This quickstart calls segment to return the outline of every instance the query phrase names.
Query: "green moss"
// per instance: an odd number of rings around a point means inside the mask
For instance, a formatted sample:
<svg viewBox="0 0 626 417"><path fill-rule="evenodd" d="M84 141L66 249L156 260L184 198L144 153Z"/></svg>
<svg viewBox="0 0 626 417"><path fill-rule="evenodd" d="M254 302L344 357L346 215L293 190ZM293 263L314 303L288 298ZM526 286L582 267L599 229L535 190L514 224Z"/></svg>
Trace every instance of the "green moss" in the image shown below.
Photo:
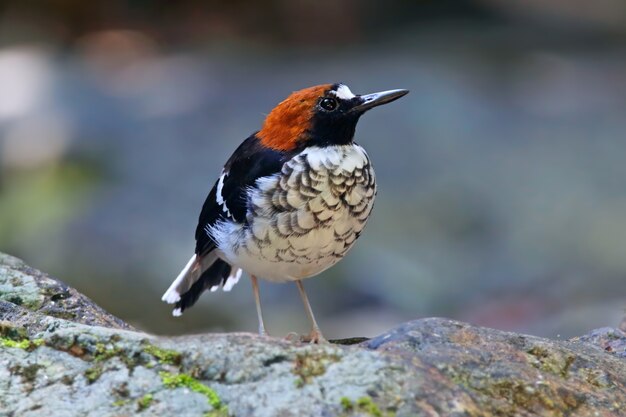
<svg viewBox="0 0 626 417"><path fill-rule="evenodd" d="M130 356L127 353L122 347L117 346L113 344L104 344L100 343L96 345L96 350L93 359L96 362L103 362L111 359L117 357L131 370L140 363L139 362L138 358Z"/></svg>
<svg viewBox="0 0 626 417"><path fill-rule="evenodd" d="M213 410L205 415L208 416L215 417L228 415L227 405L223 404L216 392L188 374L173 374L169 372L162 371L159 374L164 385L169 388L185 387L193 391L203 395L207 398L208 403L212 406Z"/></svg>
<svg viewBox="0 0 626 417"><path fill-rule="evenodd" d="M152 357L160 364L174 365L178 366L182 359L182 354L176 351L165 349L149 344L144 344L141 351L130 350L119 344L119 338L114 335L107 341L102 341L95 344L87 342L75 342L68 348L62 348L73 355L88 361L101 362L105 362L113 358L118 358L131 370L140 365L144 365L150 368L154 367L155 362Z"/></svg>
<svg viewBox="0 0 626 417"><path fill-rule="evenodd" d="M139 355L135 355L129 356L128 352L124 348L119 346L114 343L115 341L112 336L110 343L100 343L96 344L93 359L96 362L103 362L111 359L115 357L119 358L128 368L132 370L142 362L139 357Z"/></svg>
<svg viewBox="0 0 626 417"><path fill-rule="evenodd" d="M124 348L114 343L114 339L112 337L108 343L99 342L94 345L87 343L74 343L68 350L69 353L82 359L93 362L94 366L85 371L85 376L90 384L95 382L101 375L104 371L105 363L113 358L117 358L126 365L131 372L134 368L142 363L139 353L131 354Z"/></svg>
<svg viewBox="0 0 626 417"><path fill-rule="evenodd" d="M166 364L179 365L182 359L182 354L174 350L171 350L160 348L151 344L145 344L147 345L143 348L144 352L153 356L162 364Z"/></svg>
<svg viewBox="0 0 626 417"><path fill-rule="evenodd" d="M382 413L379 407L373 401L370 397L362 397L357 400L357 406L359 410L363 411L372 416L377 417L382 417Z"/></svg>
<svg viewBox="0 0 626 417"><path fill-rule="evenodd" d="M96 364L96 365L88 369L84 372L84 376L85 376L89 384L91 384L98 380L104 371L104 370L101 364Z"/></svg>
<svg viewBox="0 0 626 417"><path fill-rule="evenodd" d="M359 397L354 404L349 398L345 397L341 397L341 406L345 414L346 413L351 413L356 412L367 415L373 417L395 417L395 411L387 411L383 412L379 407L373 400L370 396Z"/></svg>
<svg viewBox="0 0 626 417"><path fill-rule="evenodd" d="M114 402L113 401L113 406L117 407L121 407L129 403L131 401L127 399L121 399Z"/></svg>
<svg viewBox="0 0 626 417"><path fill-rule="evenodd" d="M116 356L120 356L123 352L121 348L117 347L114 345L107 345L103 343L98 343L95 350L94 357L94 361L104 361Z"/></svg>
<svg viewBox="0 0 626 417"><path fill-rule="evenodd" d="M140 398L137 402L138 410L141 411L146 409L150 407L150 406L154 400L153 395L151 394L147 394Z"/></svg>
<svg viewBox="0 0 626 417"><path fill-rule="evenodd" d="M571 354L566 354L562 352L550 350L540 346L535 346L530 349L527 352L531 357L530 363L537 368L561 377L567 380L571 366L575 360L575 356Z"/></svg>
<svg viewBox="0 0 626 417"><path fill-rule="evenodd" d="M345 397L342 397L340 401L342 408L344 411L348 412L353 410L353 406L352 402L349 398Z"/></svg>
<svg viewBox="0 0 626 417"><path fill-rule="evenodd" d="M449 375L453 381L467 388L485 395L482 401L485 406L497 404L497 412L501 415L513 415L521 409L528 410L544 410L549 411L550 415L559 416L567 415L584 403L585 399L584 394L579 394L572 390L555 388L549 381L542 381L538 383L529 383L523 380L517 379L512 375L498 376L476 372L470 373L459 372Z"/></svg>
<svg viewBox="0 0 626 417"><path fill-rule="evenodd" d="M40 346L44 343L43 339L36 339L32 341L28 339L13 340L13 339L2 337L0 337L0 346L11 348L17 348L30 351L35 349Z"/></svg>
<svg viewBox="0 0 626 417"><path fill-rule="evenodd" d="M527 409L532 409L534 404L541 404L543 398L534 389L534 387L528 386L521 381L501 379L503 380L494 380L487 388L486 392L490 392L493 397L506 399L514 406L511 410L518 408ZM551 399L547 398L548 402L543 404L543 406L550 410L554 409L554 404Z"/></svg>
<svg viewBox="0 0 626 417"><path fill-rule="evenodd" d="M30 346L30 342L28 339L24 339L20 341L17 341L9 339L4 338L0 338L0 345L5 346L3 347L15 348L26 349Z"/></svg>
<svg viewBox="0 0 626 417"><path fill-rule="evenodd" d="M308 383L315 377L323 375L326 371L328 365L339 361L339 357L336 355L324 353L313 353L308 352L297 355L294 368L292 371L298 377L295 382L297 387L301 387Z"/></svg>

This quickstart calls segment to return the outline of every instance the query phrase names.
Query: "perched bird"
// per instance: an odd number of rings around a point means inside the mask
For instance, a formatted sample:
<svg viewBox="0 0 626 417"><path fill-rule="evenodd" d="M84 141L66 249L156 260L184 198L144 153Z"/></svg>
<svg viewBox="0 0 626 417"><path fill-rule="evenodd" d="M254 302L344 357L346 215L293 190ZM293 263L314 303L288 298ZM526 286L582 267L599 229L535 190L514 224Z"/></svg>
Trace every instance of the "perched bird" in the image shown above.
<svg viewBox="0 0 626 417"><path fill-rule="evenodd" d="M266 334L261 309L257 277L273 282L296 282L312 327L308 341L316 342L325 341L316 322L302 283L303 279L317 275L342 259L362 232L373 206L376 190L374 170L365 150L353 141L356 125L362 114L373 107L393 101L407 94L407 90L393 90L357 96L343 83L314 86L295 92L279 104L267 115L261 130L248 137L235 151L227 162L202 207L195 235L196 243L195 253L161 299L176 306L172 314L177 317L194 304L204 290L216 291L221 285L224 291L230 291L245 270L250 275L256 303L260 334Z"/></svg>

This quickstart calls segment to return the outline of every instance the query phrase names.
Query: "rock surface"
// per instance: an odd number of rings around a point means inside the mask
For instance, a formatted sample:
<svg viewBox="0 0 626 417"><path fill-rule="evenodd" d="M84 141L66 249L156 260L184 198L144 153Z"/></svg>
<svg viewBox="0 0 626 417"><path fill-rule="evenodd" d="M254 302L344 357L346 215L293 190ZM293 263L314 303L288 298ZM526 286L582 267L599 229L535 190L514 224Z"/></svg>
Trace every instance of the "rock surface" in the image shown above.
<svg viewBox="0 0 626 417"><path fill-rule="evenodd" d="M260 416L626 416L626 334L618 329L601 329L570 341L557 341L494 330L443 319L425 319L406 323L376 338L354 345L305 345L249 334L207 334L179 337L157 337L136 331L93 304L88 298L11 257L0 255L0 416L22 417L47 416Z"/></svg>
<svg viewBox="0 0 626 417"><path fill-rule="evenodd" d="M10 316L11 307L7 303L52 317L64 319L83 324L131 330L133 328L118 318L111 315L95 304L90 299L63 283L39 271L28 266L22 261L14 257L0 253L0 307L4 320L19 323L19 309L13 310L18 316ZM34 323L28 323L31 327Z"/></svg>

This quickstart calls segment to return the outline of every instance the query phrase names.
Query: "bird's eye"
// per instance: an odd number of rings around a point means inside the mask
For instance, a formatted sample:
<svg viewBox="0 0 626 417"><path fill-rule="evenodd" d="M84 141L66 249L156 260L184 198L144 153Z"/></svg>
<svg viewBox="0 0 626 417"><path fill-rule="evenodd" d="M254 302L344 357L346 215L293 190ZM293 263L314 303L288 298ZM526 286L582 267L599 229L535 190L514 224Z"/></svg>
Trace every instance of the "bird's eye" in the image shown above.
<svg viewBox="0 0 626 417"><path fill-rule="evenodd" d="M322 98L319 104L321 108L327 111L333 111L337 109L338 105L338 103L336 99L332 98L324 97L326 98Z"/></svg>

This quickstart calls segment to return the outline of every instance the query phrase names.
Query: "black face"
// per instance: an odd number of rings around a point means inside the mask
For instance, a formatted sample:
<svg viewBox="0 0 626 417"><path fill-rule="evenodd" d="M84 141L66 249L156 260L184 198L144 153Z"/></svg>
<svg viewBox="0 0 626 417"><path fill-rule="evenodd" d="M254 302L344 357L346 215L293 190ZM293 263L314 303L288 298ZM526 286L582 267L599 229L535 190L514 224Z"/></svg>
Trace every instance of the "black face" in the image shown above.
<svg viewBox="0 0 626 417"><path fill-rule="evenodd" d="M322 146L343 145L351 143L353 139L357 122L362 113L351 111L359 101L358 96L350 97L343 96L338 98L337 94L337 90L342 84L335 84L326 93L323 97L320 97L315 108L312 122L311 135L307 142L307 146Z"/></svg>
<svg viewBox="0 0 626 417"><path fill-rule="evenodd" d="M315 107L309 139L305 146L321 146L344 145L352 143L354 136L356 125L361 115L373 107L393 101L408 93L408 90L393 90L366 95L354 95L344 84L334 84L318 101Z"/></svg>

